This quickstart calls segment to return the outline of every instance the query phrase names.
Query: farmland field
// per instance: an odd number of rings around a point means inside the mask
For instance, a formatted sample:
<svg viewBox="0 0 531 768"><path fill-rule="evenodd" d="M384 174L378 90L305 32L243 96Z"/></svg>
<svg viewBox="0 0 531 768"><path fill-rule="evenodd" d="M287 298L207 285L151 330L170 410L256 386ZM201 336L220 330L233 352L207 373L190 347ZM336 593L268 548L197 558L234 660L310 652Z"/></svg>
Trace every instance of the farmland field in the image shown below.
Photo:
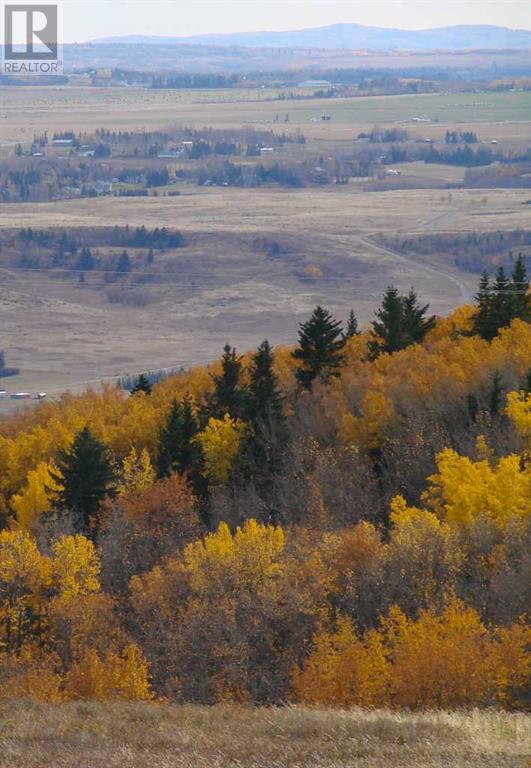
<svg viewBox="0 0 531 768"><path fill-rule="evenodd" d="M464 94L430 94L328 99L274 100L279 90L217 90L213 91L87 88L39 88L21 87L3 89L0 111L0 142L29 140L34 131L55 130L93 130L102 126L113 129L151 128L174 124L218 127L273 122L278 113L282 121L288 113L290 126L302 125L313 134L323 135L323 131L341 135L341 129L370 127L376 123L411 122L415 117L428 118L432 122L419 124L419 130L435 129L452 124L489 124L489 136L505 136L506 124L516 125L531 122L531 97L529 92ZM325 127L309 122L319 118L323 113L330 115L332 122ZM526 135L527 127L521 126L519 133Z"/></svg>
<svg viewBox="0 0 531 768"><path fill-rule="evenodd" d="M398 184L419 189L394 189L391 179L378 181L370 192L356 178L347 186L330 185L295 189L269 186L253 189L196 187L178 180L156 191L161 197L111 197L0 205L0 230L15 231L25 227L66 229L101 226L166 227L184 232L185 247L164 257L158 266L171 272L163 284L153 285L149 275L143 275L144 285L109 289L96 274L81 287L76 274L3 268L0 307L6 335L3 344L9 361L21 368L21 375L3 382L11 391L45 391L57 396L66 386L74 389L141 370L190 365L216 358L226 340L243 350L256 345L265 333L274 344L294 342L298 325L319 301L344 320L352 307L363 324L369 323L383 290L392 282L404 291L413 285L436 313L445 313L473 295L478 276L461 270L447 253L408 257L381 247L376 241L381 234L514 230L528 226L528 192L524 189L443 189L463 183L465 167L416 161L395 165L401 174ZM427 139L441 142L447 130L473 130L482 143L503 142L507 152L525 150L531 119L530 92L460 93L325 99L278 99L280 89L160 90L137 88L19 87L3 89L0 113L0 156L12 155L15 141L27 146L35 132L114 130L150 130L175 126L230 128L250 127L278 132L301 130L308 141L304 148L292 142L275 151L274 162L304 162L306 151L313 165L329 155L348 152L358 134L377 125L407 128L412 147ZM48 158L29 158L46 175ZM14 407L12 401L1 401L0 411Z"/></svg>

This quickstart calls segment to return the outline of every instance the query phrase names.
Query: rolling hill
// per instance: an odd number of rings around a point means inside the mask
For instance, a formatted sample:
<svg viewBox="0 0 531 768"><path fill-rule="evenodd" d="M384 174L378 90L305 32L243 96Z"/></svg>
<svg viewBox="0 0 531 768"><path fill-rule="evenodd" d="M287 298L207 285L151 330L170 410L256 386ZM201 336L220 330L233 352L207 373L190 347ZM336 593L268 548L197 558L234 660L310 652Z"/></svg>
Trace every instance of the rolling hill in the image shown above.
<svg viewBox="0 0 531 768"><path fill-rule="evenodd" d="M503 27L484 25L471 25L453 26L422 30L410 30L374 27L355 24L336 24L323 27L290 31L265 31L244 33L210 34L190 37L133 35L103 38L91 42L110 44L122 43L145 44L202 44L253 47L343 49L388 50L397 49L410 50L513 49L531 48L531 30L515 30Z"/></svg>

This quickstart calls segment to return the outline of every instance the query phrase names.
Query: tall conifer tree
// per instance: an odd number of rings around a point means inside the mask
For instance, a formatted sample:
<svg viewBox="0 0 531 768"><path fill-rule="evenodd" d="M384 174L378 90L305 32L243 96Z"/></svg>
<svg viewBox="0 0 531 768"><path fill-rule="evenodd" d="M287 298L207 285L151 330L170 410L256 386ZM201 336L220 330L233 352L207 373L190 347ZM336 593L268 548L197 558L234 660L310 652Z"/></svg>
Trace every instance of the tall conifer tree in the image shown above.
<svg viewBox="0 0 531 768"><path fill-rule="evenodd" d="M151 395L152 391L152 387L146 375L141 373L136 381L134 386L131 391L131 395L134 395L142 391L145 395Z"/></svg>
<svg viewBox="0 0 531 768"><path fill-rule="evenodd" d="M351 310L348 317L347 326L345 333L345 336L347 339L360 334L360 331L358 326L358 322L353 310Z"/></svg>
<svg viewBox="0 0 531 768"><path fill-rule="evenodd" d="M328 311L318 305L309 320L300 326L299 335L299 345L293 353L293 357L301 363L295 374L299 385L305 388L310 388L316 379L326 382L332 377L339 375L341 365L344 359L343 351L345 344L340 322L334 320Z"/></svg>
<svg viewBox="0 0 531 768"><path fill-rule="evenodd" d="M244 415L246 392L241 383L242 366L240 357L236 354L236 350L227 343L224 348L221 363L222 370L221 374L212 376L215 387L209 403L210 414L220 419L227 413L234 418L240 418Z"/></svg>
<svg viewBox="0 0 531 768"><path fill-rule="evenodd" d="M475 297L477 310L473 318L473 332L482 338L490 341L496 334L497 330L494 325L493 306L493 295L490 286L489 278L487 273L483 272L479 282L478 291Z"/></svg>
<svg viewBox="0 0 531 768"><path fill-rule="evenodd" d="M175 472L185 474L192 478L200 471L200 449L195 439L199 431L199 427L190 398L186 397L181 403L175 398L172 404L166 422L162 428L159 436L158 471L159 477L165 477Z"/></svg>
<svg viewBox="0 0 531 768"><path fill-rule="evenodd" d="M511 313L513 318L517 318L527 322L531 322L531 295L529 292L529 282L524 258L521 252L515 261L511 276L511 283L510 287L511 295Z"/></svg>
<svg viewBox="0 0 531 768"><path fill-rule="evenodd" d="M284 421L282 401L277 378L273 370L273 358L272 349L268 341L264 340L257 350L253 357L249 371L250 379L248 390L247 407L247 412L249 420L256 425L261 422L266 423L271 420L279 423Z"/></svg>
<svg viewBox="0 0 531 768"><path fill-rule="evenodd" d="M435 327L437 318L433 315L425 317L430 305L419 306L417 295L412 287L409 294L403 298L404 304L405 332L406 332L408 344L421 342L427 333Z"/></svg>
<svg viewBox="0 0 531 768"><path fill-rule="evenodd" d="M105 446L93 436L89 428L85 427L76 436L71 448L60 453L56 462L59 473L51 475L61 488L57 493L54 504L60 510L70 512L73 516L75 528L80 532L90 535L98 528L98 514L104 498L115 495L115 475Z"/></svg>

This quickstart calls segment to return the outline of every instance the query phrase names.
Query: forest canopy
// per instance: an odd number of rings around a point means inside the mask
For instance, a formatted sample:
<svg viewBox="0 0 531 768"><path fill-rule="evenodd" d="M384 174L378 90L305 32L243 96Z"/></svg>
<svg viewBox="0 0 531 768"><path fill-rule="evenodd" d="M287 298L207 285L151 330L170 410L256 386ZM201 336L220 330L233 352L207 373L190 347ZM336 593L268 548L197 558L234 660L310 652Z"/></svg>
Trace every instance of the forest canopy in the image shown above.
<svg viewBox="0 0 531 768"><path fill-rule="evenodd" d="M360 329L353 311L344 325L321 306L301 326L297 345L273 349L266 340L254 352L241 355L227 343L220 360L153 383L141 376L130 394L117 387L71 395L2 420L0 430L0 697L23 696L43 701L168 698L175 701L280 703L290 701L339 706L526 708L530 679L528 623L531 514L531 331L526 267L519 263L513 275L482 279L475 306L463 306L444 319L432 317L413 291L403 296L391 285L370 328Z"/></svg>

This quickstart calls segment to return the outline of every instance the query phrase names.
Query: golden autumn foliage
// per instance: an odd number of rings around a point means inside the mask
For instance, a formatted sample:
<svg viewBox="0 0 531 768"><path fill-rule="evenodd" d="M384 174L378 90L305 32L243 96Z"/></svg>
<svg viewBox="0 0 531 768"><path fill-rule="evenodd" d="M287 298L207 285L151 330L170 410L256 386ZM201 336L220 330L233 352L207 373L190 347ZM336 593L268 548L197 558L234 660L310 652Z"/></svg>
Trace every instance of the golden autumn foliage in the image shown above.
<svg viewBox="0 0 531 768"><path fill-rule="evenodd" d="M156 477L148 452L144 447L139 455L133 445L129 454L124 458L122 466L121 480L117 489L120 495L133 491L141 491L150 487L154 484Z"/></svg>
<svg viewBox="0 0 531 768"><path fill-rule="evenodd" d="M53 545L51 556L42 555L28 533L16 530L0 532L0 678L3 682L0 691L2 698L20 694L36 700L57 701L70 698L102 698L143 699L151 698L146 661L141 650L128 640L117 624L111 599L100 591L100 562L93 542L80 535L60 537Z"/></svg>
<svg viewBox="0 0 531 768"><path fill-rule="evenodd" d="M314 649L301 669L295 669L293 675L293 693L297 701L332 706L384 706L418 708L454 708L492 704L506 701L509 692L524 691L531 681L531 665L526 649L531 638L531 632L518 623L499 632L488 630L475 610L466 606L454 598L450 598L441 615L427 609L416 619L410 619L395 606L381 620L379 629L357 634L350 622L340 618L336 631L317 634L314 640Z"/></svg>
<svg viewBox="0 0 531 768"><path fill-rule="evenodd" d="M210 418L206 427L198 436L198 440L201 446L203 454L205 475L214 483L223 484L227 482L237 456L242 438L246 428L241 421L232 419L227 413L222 419Z"/></svg>
<svg viewBox="0 0 531 768"><path fill-rule="evenodd" d="M148 700L153 697L149 686L147 664L142 653L133 643L124 648L120 655L110 650L101 656L93 649L87 650L83 657L72 666L66 678L64 697L68 699L93 700L124 700L129 701Z"/></svg>
<svg viewBox="0 0 531 768"><path fill-rule="evenodd" d="M54 558L52 562L52 571L57 590L61 596L75 597L99 591L100 587L100 563L93 542L80 535L74 536L64 536L54 543L53 548Z"/></svg>
<svg viewBox="0 0 531 768"><path fill-rule="evenodd" d="M171 694L179 697L198 696L209 701L244 700L270 700L284 694L290 668L301 649L301 639L316 622L328 615L326 600L329 584L323 562L318 553L306 547L287 553L285 534L281 528L249 520L233 532L222 522L216 532L186 547L180 559L172 559L131 581L131 600L138 620L145 629L147 654L154 660L155 679L162 662L166 679L170 676Z"/></svg>
<svg viewBox="0 0 531 768"><path fill-rule="evenodd" d="M507 398L507 406L506 410L509 417L514 423L518 433L523 439L527 448L531 450L531 394L527 394L514 392L509 392Z"/></svg>
<svg viewBox="0 0 531 768"><path fill-rule="evenodd" d="M243 585L249 588L258 589L270 584L279 569L278 558L284 547L284 534L281 528L260 525L254 520L248 520L242 529L238 527L233 536L226 524L222 523L216 532L208 535L201 541L188 545L184 552L184 563L193 589L197 592L209 589L212 581L218 578L225 578L231 573Z"/></svg>
<svg viewBox="0 0 531 768"><path fill-rule="evenodd" d="M17 521L21 528L29 531L42 514L50 509L54 494L60 487L53 476L57 471L53 463L45 462L40 462L35 469L28 472L26 485L19 494L15 494L11 499L11 505Z"/></svg>
<svg viewBox="0 0 531 768"><path fill-rule="evenodd" d="M314 651L306 661L302 670L295 668L293 674L293 695L295 700L310 704L319 704L325 706L347 707L354 705L369 707L386 705L388 700L388 691L391 667L380 635L375 631L368 632L361 640L357 635L351 622L343 618L339 618L336 631L316 635Z"/></svg>
<svg viewBox="0 0 531 768"><path fill-rule="evenodd" d="M529 680L529 631L526 622L531 506L531 396L524 391L531 345L531 326L516 320L490 343L470 334L470 308L461 308L435 327L420 344L368 361L366 333L347 340L341 376L302 395L296 390L291 349L275 349L274 366L282 392L286 429L281 438L231 417L209 418L208 400L219 365L195 368L156 384L151 395L128 397L113 387L64 398L7 418L0 427L0 697L23 696L40 701L149 699L156 696L183 701L277 703L291 699L311 704L347 707L524 707ZM117 494L103 500L97 527L84 537L68 512L48 515L56 491L54 462L85 425L102 442L119 474ZM161 478L159 435L173 400L193 397L198 424L189 440L199 458L196 472ZM275 439L288 447L275 469L252 465L255 456L276 455ZM489 410L488 399L498 370L507 378L497 408Z"/></svg>
<svg viewBox="0 0 531 768"><path fill-rule="evenodd" d="M501 528L505 528L509 519L522 519L531 517L531 466L522 466L521 458L517 455L502 456L498 462L491 463L486 459L475 462L464 456L460 456L451 449L446 449L437 456L437 474L428 478L431 484L425 495L426 504L451 525L468 525L476 518L482 516L490 519Z"/></svg>
<svg viewBox="0 0 531 768"><path fill-rule="evenodd" d="M383 355L373 362L366 361L367 334L353 337L346 346L346 365L340 378L334 379L323 397L322 406L330 428L334 428L341 443L350 447L374 447L405 398L415 401L436 403L449 395L464 397L470 388L489 381L495 371L510 370L522 378L528 373L531 342L531 325L516 320L489 344L476 336L457 336L451 329L466 330L470 308L462 307L447 318L440 321L424 342L392 355ZM217 362L210 368L198 367L171 377L154 387L152 396L128 398L117 388L107 387L101 393L90 390L81 395L65 394L58 403L43 403L38 409L15 415L0 426L0 490L7 500L21 493L28 482L28 475L42 463L49 463L60 451L69 447L74 437L83 427L88 426L95 437L105 443L121 462L134 448L139 458L145 448L152 462L156 456L158 434L173 399L181 400L187 394L200 403L212 390L212 373L220 370ZM227 477L228 461L221 461L218 448L221 441L232 447L242 436L237 424L218 424L207 440L212 450L212 471L215 476ZM275 371L283 388L290 393L294 386L294 364L289 347L275 349ZM508 400L511 413L522 412L520 423L524 426L526 411L513 398Z"/></svg>

